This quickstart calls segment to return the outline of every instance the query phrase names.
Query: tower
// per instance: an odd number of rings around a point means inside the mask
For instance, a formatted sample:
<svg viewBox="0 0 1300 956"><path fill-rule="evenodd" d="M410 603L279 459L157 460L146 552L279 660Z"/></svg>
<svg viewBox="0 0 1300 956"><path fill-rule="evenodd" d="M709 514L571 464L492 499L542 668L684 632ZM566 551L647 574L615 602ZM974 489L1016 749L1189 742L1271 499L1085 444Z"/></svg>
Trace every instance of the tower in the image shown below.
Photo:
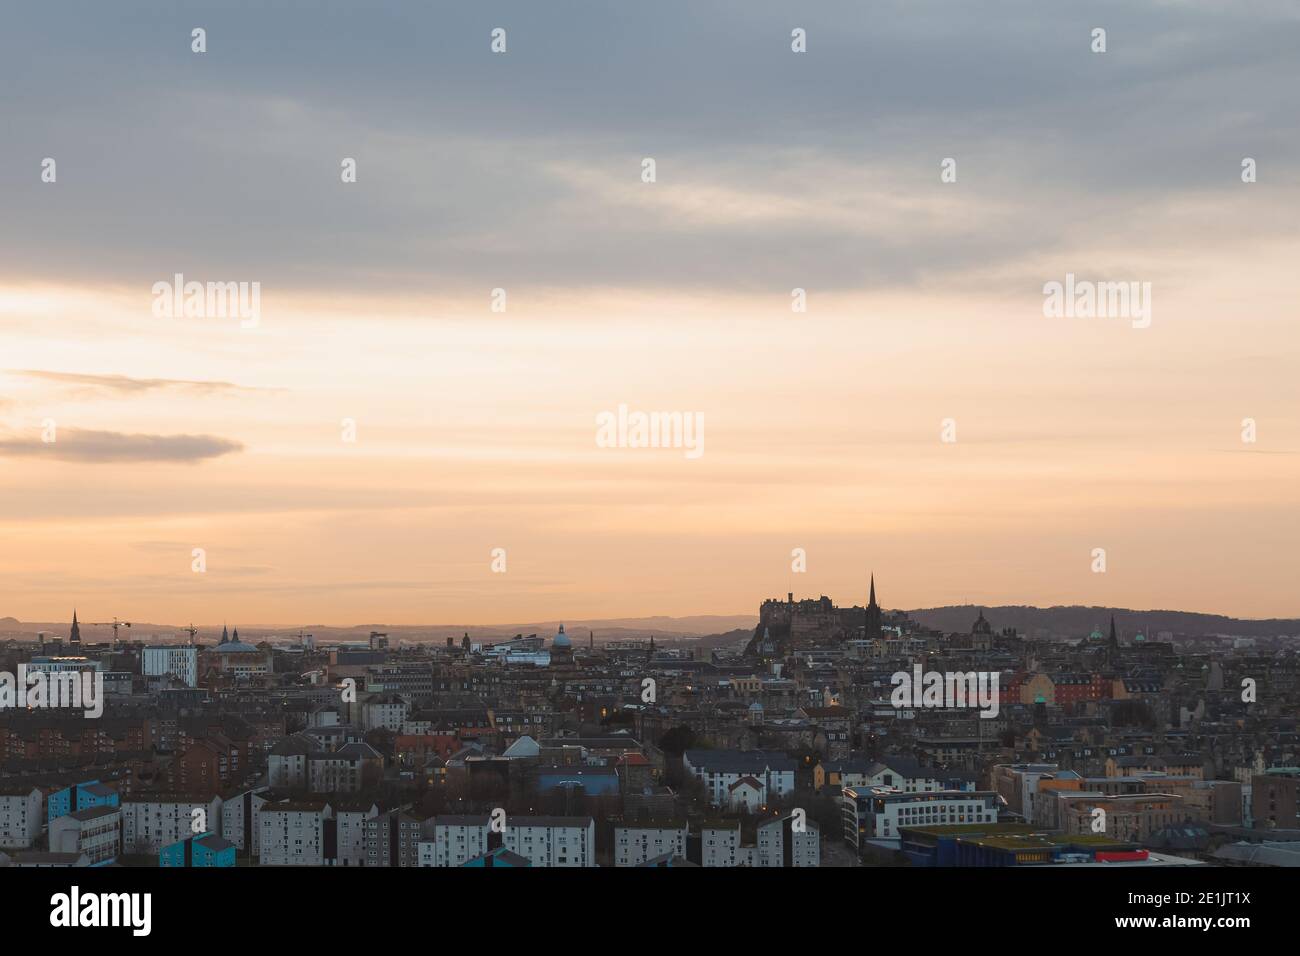
<svg viewBox="0 0 1300 956"><path fill-rule="evenodd" d="M881 609L877 603L874 582L874 573L871 577L869 601L865 610L864 635L865 639L879 639L881 635Z"/></svg>
<svg viewBox="0 0 1300 956"><path fill-rule="evenodd" d="M76 611L74 608L74 614L70 632L69 643L75 645L80 645L80 634Z"/></svg>

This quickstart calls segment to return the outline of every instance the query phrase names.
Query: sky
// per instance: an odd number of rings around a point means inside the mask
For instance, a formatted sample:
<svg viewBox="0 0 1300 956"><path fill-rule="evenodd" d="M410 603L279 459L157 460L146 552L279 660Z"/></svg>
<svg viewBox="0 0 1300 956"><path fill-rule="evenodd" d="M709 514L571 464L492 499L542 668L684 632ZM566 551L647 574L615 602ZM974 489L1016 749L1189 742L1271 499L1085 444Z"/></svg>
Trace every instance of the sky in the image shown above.
<svg viewBox="0 0 1300 956"><path fill-rule="evenodd" d="M24 620L112 619L264 625L469 622L753 612L764 597L831 595L839 604L864 603L870 573L886 608L958 604L1088 604L1300 617L1295 585L1300 508L1300 330L1295 276L1300 246L1300 9L1293 2L962 2L352 3L34 3L8 12L0 45L0 611ZM1068 277L1149 287L1150 315L1047 316L1045 285ZM596 423L621 407L703 422L699 448L604 447ZM165 314L155 284L187 281L259 284L257 316Z"/></svg>

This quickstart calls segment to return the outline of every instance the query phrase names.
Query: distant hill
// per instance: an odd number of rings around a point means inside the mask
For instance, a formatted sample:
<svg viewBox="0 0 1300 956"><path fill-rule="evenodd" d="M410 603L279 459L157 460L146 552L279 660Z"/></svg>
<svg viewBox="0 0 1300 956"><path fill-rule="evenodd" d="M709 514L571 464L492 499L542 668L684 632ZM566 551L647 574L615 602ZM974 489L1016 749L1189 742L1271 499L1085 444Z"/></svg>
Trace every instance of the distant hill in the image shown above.
<svg viewBox="0 0 1300 956"><path fill-rule="evenodd" d="M1166 610L1135 610L1124 608L1074 606L1057 606L1046 608L1027 606L982 607L974 604L910 610L905 612L920 623L949 632L967 633L981 610L996 631L1011 626L1031 637L1041 628L1050 634L1068 636L1085 636L1096 628L1107 634L1111 613L1115 616L1117 630L1123 639L1140 633L1153 637L1163 630L1191 636L1226 635L1256 637L1276 637L1282 635L1300 635L1300 619L1240 619L1219 615Z"/></svg>
<svg viewBox="0 0 1300 956"><path fill-rule="evenodd" d="M700 649L709 650L745 644L753 637L754 626L749 626L722 633L704 636L693 641L693 646Z"/></svg>
<svg viewBox="0 0 1300 956"><path fill-rule="evenodd" d="M449 637L459 641L466 632L474 642L491 642L508 639L517 634L535 634L549 638L558 631L561 621L540 621L527 623L492 625L456 624L418 625L361 624L343 627L319 624L279 628L239 625L240 637L244 641L289 640L301 633L313 635L320 643L366 641L371 631L386 633L393 645L399 641L443 643ZM661 642L682 638L694 638L737 629L752 630L757 620L756 615L698 615L678 618L663 616L636 618L570 620L563 622L575 645L585 643L591 632L597 645L612 640L647 639L652 636ZM40 631L67 638L70 622L22 622L10 617L0 620L0 638L33 638ZM132 628L119 631L122 640L189 639L180 625L133 622ZM81 623L82 640L89 644L112 640L112 629ZM197 639L202 644L216 643L221 633L221 625L199 625Z"/></svg>

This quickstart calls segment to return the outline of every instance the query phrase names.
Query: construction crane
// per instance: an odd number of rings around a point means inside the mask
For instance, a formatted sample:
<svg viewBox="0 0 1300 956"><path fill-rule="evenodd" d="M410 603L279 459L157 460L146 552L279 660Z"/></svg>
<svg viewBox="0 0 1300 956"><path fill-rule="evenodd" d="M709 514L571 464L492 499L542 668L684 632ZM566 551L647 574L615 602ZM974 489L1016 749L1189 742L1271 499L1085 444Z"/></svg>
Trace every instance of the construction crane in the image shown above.
<svg viewBox="0 0 1300 956"><path fill-rule="evenodd" d="M115 648L118 641L118 631L119 627L124 627L129 628L132 626L130 622L119 621L116 617L110 622L84 622L91 626L111 626L113 629L113 644Z"/></svg>
<svg viewBox="0 0 1300 956"><path fill-rule="evenodd" d="M191 623L188 627L180 629L184 632L188 634L190 639L189 643L194 645L197 629Z"/></svg>

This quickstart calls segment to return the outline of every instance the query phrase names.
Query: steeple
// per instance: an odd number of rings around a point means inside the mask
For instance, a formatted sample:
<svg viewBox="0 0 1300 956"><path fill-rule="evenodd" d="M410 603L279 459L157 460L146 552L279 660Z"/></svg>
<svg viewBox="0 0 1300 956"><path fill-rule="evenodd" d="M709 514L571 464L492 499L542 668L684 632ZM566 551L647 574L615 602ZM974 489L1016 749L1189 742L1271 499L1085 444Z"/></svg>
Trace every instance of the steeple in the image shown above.
<svg viewBox="0 0 1300 956"><path fill-rule="evenodd" d="M1110 621L1109 645L1112 650L1118 649L1118 640L1114 616L1112 613Z"/></svg>
<svg viewBox="0 0 1300 956"><path fill-rule="evenodd" d="M74 613L70 633L69 642L72 644L80 644L80 634L76 611L74 607Z"/></svg>
<svg viewBox="0 0 1300 956"><path fill-rule="evenodd" d="M864 623L864 638L869 640L881 637L881 609L877 603L874 582L874 572L871 576L869 601L865 610Z"/></svg>
<svg viewBox="0 0 1300 956"><path fill-rule="evenodd" d="M229 632L227 626L223 624L223 631L221 639L219 643L224 644L229 643Z"/></svg>

